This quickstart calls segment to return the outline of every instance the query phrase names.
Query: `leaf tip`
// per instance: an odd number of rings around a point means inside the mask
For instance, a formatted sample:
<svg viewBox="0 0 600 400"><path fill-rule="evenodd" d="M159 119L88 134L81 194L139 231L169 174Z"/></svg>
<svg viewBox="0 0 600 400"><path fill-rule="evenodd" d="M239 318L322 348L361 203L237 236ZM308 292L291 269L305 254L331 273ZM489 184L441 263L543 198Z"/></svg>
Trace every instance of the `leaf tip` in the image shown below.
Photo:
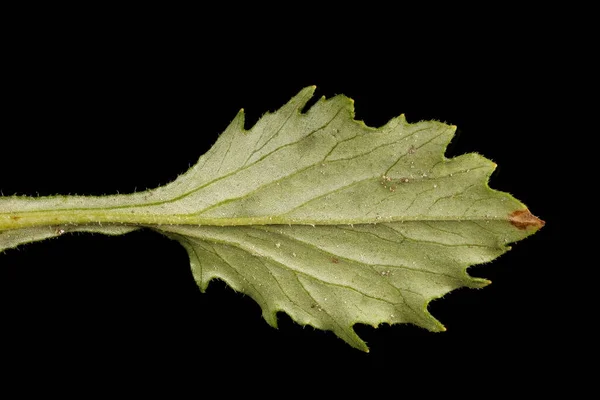
<svg viewBox="0 0 600 400"><path fill-rule="evenodd" d="M545 225L545 221L542 220L534 215L526 208L524 209L517 210L509 214L509 220L512 225L521 230L525 230L529 228L532 228L536 230L541 229Z"/></svg>
<svg viewBox="0 0 600 400"><path fill-rule="evenodd" d="M309 95L309 97L312 97L317 87L316 85L310 85L301 90L300 93L302 95Z"/></svg>
<svg viewBox="0 0 600 400"><path fill-rule="evenodd" d="M270 326L275 329L279 329L277 315L276 311L273 312L265 310L263 313L263 317L268 324Z"/></svg>
<svg viewBox="0 0 600 400"><path fill-rule="evenodd" d="M474 289L481 289L491 284L492 283L490 280L482 278L470 278L470 283L465 286Z"/></svg>
<svg viewBox="0 0 600 400"><path fill-rule="evenodd" d="M351 342L351 345L357 349L365 353L369 353L370 351L369 347L367 345L364 341L360 340L359 343L356 343L352 344Z"/></svg>

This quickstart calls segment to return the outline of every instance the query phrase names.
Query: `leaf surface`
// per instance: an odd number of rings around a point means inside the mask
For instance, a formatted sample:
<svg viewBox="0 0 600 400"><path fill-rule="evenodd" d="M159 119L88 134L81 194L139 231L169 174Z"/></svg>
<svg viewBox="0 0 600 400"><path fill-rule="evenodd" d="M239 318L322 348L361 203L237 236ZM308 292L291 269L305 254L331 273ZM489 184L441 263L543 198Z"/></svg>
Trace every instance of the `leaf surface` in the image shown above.
<svg viewBox="0 0 600 400"><path fill-rule="evenodd" d="M509 249L508 244L530 235L544 224L511 195L490 189L487 182L496 164L474 153L448 159L443 154L455 131L455 126L433 121L408 124L403 115L375 130L354 119L353 101L343 96L320 100L306 112L300 112L314 93L314 86L304 89L277 112L264 115L250 130L245 130L243 109L212 147L188 172L166 186L136 194L94 197L62 196L40 198L0 197L0 251L24 243L76 231L90 231L120 235L143 226L155 230L180 242L189 254L193 274L202 292L213 278L222 279L236 290L248 294L261 305L266 322L276 327L276 312L283 311L299 323L331 331L356 348L368 350L353 329L353 324L412 323L433 331L443 330L443 326L427 312L427 303L459 287L483 288L489 281L470 277L465 270L471 265L489 262Z"/></svg>

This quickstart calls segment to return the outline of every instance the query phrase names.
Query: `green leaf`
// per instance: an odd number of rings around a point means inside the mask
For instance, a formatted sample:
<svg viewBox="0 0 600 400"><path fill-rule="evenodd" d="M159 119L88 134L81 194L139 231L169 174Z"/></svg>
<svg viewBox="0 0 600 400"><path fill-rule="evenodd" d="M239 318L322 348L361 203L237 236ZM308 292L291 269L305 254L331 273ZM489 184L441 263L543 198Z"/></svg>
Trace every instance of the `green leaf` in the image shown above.
<svg viewBox="0 0 600 400"><path fill-rule="evenodd" d="M272 326L277 326L276 312L283 311L300 324L330 330L354 347L367 351L366 344L354 333L353 324L412 323L433 331L445 330L427 311L427 303L459 287L481 288L490 282L467 275L468 266L491 261L509 249L508 244L527 237L544 225L525 206L508 194L490 189L486 183L496 164L475 153L447 159L444 150L454 134L456 127L433 121L408 124L403 115L375 130L354 119L353 102L345 96L321 99L305 113L300 112L313 94L314 86L303 90L277 112L264 115L251 130L245 130L243 109L211 148L188 172L166 186L135 194L106 196L4 197L0 198L0 250L78 230L120 235L141 227L152 229L180 242L189 254L193 274L202 292L214 277L225 281L236 290L248 294L261 305L264 319Z"/></svg>

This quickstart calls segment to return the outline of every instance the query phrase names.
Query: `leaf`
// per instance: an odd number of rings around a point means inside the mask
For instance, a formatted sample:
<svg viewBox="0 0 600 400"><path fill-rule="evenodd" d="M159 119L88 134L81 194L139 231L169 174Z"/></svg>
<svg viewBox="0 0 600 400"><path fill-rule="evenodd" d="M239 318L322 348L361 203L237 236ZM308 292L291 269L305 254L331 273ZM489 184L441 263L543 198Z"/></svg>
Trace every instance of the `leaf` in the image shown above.
<svg viewBox="0 0 600 400"><path fill-rule="evenodd" d="M193 274L202 292L215 277L225 281L236 290L248 294L261 305L264 319L272 326L277 326L276 312L283 311L300 324L330 330L354 347L367 351L366 345L353 331L353 324L412 323L433 331L443 331L443 326L427 312L428 302L460 287L481 288L490 282L467 275L466 270L470 265L489 262L509 249L508 245L537 231L544 224L511 195L490 189L486 183L496 164L474 153L446 159L443 151L455 133L455 126L433 121L408 124L402 115L376 130L354 120L353 101L343 96L320 100L305 113L300 112L314 92L314 86L304 89L277 112L264 115L251 130L245 130L242 109L211 149L186 173L164 187L134 194L93 197L61 196L38 198L0 197L0 250L74 231L91 231L109 234L122 234L141 227L152 229L182 243L189 255Z"/></svg>

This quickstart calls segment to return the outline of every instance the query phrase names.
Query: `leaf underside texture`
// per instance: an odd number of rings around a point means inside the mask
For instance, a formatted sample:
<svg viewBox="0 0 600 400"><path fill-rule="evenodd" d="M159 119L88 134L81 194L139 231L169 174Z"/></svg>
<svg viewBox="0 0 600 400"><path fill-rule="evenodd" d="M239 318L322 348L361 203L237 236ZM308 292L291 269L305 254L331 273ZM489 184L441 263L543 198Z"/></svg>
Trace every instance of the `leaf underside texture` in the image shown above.
<svg viewBox="0 0 600 400"><path fill-rule="evenodd" d="M403 115L376 129L354 119L353 101L343 95L318 100L309 110L301 112L316 88L307 87L276 112L265 114L251 129L245 130L242 109L209 151L190 170L166 186L130 195L100 196L0 197L0 251L25 243L77 231L97 232L118 235L140 228L149 228L180 242L188 252L193 274L202 292L213 278L221 279L236 290L250 296L261 306L264 319L272 326L277 326L276 312L285 312L297 323L331 331L356 348L367 351L366 344L354 333L353 324L411 323L435 332L445 329L426 309L429 302L459 287L481 288L490 282L467 275L468 266L491 261L508 250L508 244L525 238L544 224L509 194L490 189L487 182L496 164L475 153L447 159L443 155L456 127L435 121L407 123Z"/></svg>

